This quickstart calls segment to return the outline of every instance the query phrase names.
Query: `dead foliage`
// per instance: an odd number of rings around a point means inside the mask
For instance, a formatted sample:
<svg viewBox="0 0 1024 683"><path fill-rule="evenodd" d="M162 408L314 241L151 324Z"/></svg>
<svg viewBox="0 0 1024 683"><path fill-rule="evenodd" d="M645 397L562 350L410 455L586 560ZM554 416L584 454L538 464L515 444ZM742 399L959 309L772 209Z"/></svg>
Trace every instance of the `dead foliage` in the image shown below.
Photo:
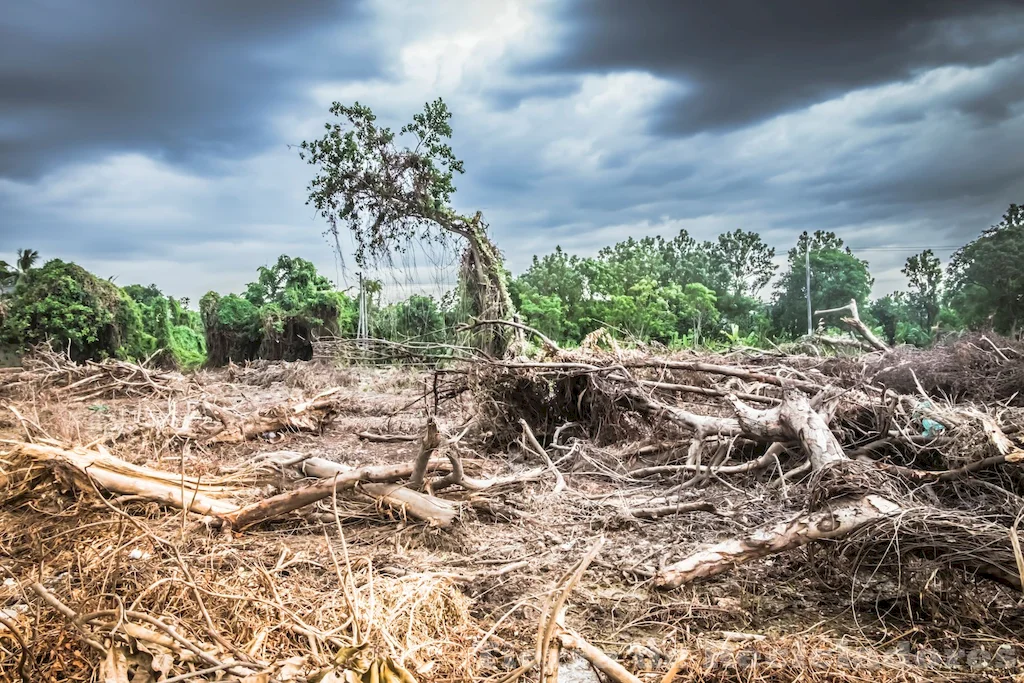
<svg viewBox="0 0 1024 683"><path fill-rule="evenodd" d="M55 400L67 400L79 402L120 397L164 397L187 392L191 383L178 372L150 368L145 365L109 358L103 361L86 361L82 364L72 360L67 354L43 345L35 348L22 360L23 366L20 371L5 372L0 378L0 390L7 392L18 392L22 395L47 393Z"/></svg>
<svg viewBox="0 0 1024 683"><path fill-rule="evenodd" d="M1024 384L1024 344L990 332L951 336L927 349L905 346L897 347L882 354L873 354L862 357L836 357L820 362L819 368L825 375L847 382L865 382L886 387L895 392L907 394L917 393L918 384L930 395L956 400L1024 406L1024 395L1020 392Z"/></svg>
<svg viewBox="0 0 1024 683"><path fill-rule="evenodd" d="M571 352L549 344L542 359L467 357L430 374L306 363L256 364L200 373L190 393L116 396L98 413L80 401L13 400L0 458L0 572L0 677L27 679L314 681L678 681L977 681L1018 676L1024 666L1024 562L1018 533L1024 517L1023 411L941 394L911 358L911 386L899 389L864 370L885 354L839 359L741 353L719 356L639 351L598 339ZM994 340L1003 372L1015 361L1005 342ZM149 423L158 429L132 430L116 421Z"/></svg>

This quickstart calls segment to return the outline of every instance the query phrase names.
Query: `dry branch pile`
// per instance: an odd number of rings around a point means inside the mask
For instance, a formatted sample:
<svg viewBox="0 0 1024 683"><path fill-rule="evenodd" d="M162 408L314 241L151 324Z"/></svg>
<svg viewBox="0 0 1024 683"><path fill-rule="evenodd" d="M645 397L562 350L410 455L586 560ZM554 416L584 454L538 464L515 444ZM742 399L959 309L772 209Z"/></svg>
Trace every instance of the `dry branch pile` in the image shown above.
<svg viewBox="0 0 1024 683"><path fill-rule="evenodd" d="M46 346L39 346L23 359L23 368L3 373L0 377L0 390L20 390L24 393L50 393L55 398L81 402L119 397L163 397L186 392L190 382L178 372L157 370L135 363L113 359L78 363L70 359L65 353L54 351Z"/></svg>
<svg viewBox="0 0 1024 683"><path fill-rule="evenodd" d="M164 427L98 439L89 424L101 418L80 405L79 444L48 439L45 407L26 420L15 402L0 451L0 572L0 677L28 680L181 681L545 681L864 681L987 680L1024 671L1024 562L1018 533L1024 518L1024 410L945 398L930 380L948 348L926 357L900 349L841 359L751 354L662 356L595 342L571 352L544 341L544 360L475 358L399 382L391 371L376 371L344 386L321 387L336 372L317 364L229 368L187 394L119 392L110 413L137 420L142 411L169 410ZM999 339L988 348L968 339L1007 378L1023 356ZM875 380L897 358L911 385ZM914 657L888 646L911 646Z"/></svg>

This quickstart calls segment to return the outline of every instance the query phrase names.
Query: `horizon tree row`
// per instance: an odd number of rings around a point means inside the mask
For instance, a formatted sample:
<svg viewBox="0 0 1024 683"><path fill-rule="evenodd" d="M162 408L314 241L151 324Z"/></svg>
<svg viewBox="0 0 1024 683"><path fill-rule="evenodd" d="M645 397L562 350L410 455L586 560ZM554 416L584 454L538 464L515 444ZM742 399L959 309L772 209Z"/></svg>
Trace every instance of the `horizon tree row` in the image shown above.
<svg viewBox="0 0 1024 683"><path fill-rule="evenodd" d="M1024 279L1017 265L1024 256L1024 209L1012 203L1000 222L954 253L946 269L930 249L908 257L901 272L907 277L906 289L871 300L872 278L867 260L859 259L834 231L802 232L777 278L776 252L757 233L738 229L718 236L716 241L697 242L684 230L670 240L660 237L630 238L601 250L593 258L568 254L558 246L550 255L534 256L530 267L511 282L512 299L524 321L562 343L576 343L597 328L608 327L632 338L672 345L699 345L703 342L743 341L753 345L796 339L807 333L806 294L806 261L810 261L812 302L815 309L835 308L856 300L865 320L892 344L928 345L939 333L963 329L991 329L1017 337L1024 314ZM775 279L773 291L767 300L758 296Z"/></svg>
<svg viewBox="0 0 1024 683"><path fill-rule="evenodd" d="M1024 280L1018 265L1024 257L1024 208L1012 203L1000 221L953 254L945 269L930 249L911 256L905 262L906 289L869 300L873 280L868 266L834 232L801 233L779 274L774 251L754 232L735 230L700 244L684 231L671 238L630 238L600 250L594 258L570 255L557 246L553 253L534 257L530 267L516 278L507 273L511 300L523 321L564 344L573 344L602 326L625 338L682 346L713 346L736 343L759 346L798 338L806 332L805 252L808 248L814 307L831 309L856 299L866 321L891 344L928 345L944 332L965 329L988 329L1019 337L1024 319ZM307 260L281 255L273 265L261 267L241 295L209 293L199 302L199 312L188 309L188 301L164 295L155 285L119 287L72 263L54 259L36 267L38 252L21 249L15 268L0 261L0 342L22 348L44 341L69 350L74 359L115 357L158 360L184 368L261 358L294 360L310 357L309 340L320 334L356 335L357 298L339 290ZM370 334L391 340L455 341L454 328L472 315L457 289L438 299L418 293L398 301L384 302L379 281L366 280ZM775 279L770 299L759 296Z"/></svg>

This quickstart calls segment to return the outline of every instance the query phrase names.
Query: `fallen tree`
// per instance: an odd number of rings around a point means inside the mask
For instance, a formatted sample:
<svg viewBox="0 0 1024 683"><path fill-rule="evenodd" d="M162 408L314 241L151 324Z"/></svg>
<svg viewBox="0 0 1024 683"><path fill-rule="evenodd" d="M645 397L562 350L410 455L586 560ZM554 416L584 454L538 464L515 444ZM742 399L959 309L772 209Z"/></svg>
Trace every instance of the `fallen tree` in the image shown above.
<svg viewBox="0 0 1024 683"><path fill-rule="evenodd" d="M244 416L238 416L208 401L200 403L200 412L214 422L186 429L171 430L174 436L195 439L210 443L241 443L269 433L290 432L319 432L332 422L341 409L342 401L338 394L342 389L336 387L321 392L309 400L290 405L280 405L257 411Z"/></svg>
<svg viewBox="0 0 1024 683"><path fill-rule="evenodd" d="M1012 509L1002 514L1003 524L957 510L955 497L946 503L932 485L967 485L987 471L1000 472L1012 482L1006 490L988 480L976 483L1014 499L1014 487L1024 484L1019 468L1024 452L1006 437L1015 430L974 407L938 406L927 395L896 395L869 385L830 387L827 380L813 382L799 372L792 378L756 370L703 361L584 356L576 352L544 362L495 362L480 365L478 391L496 406L521 410L536 422L577 422L597 436L622 422L635 426L631 414L644 417L651 438L665 438L665 432L690 435L685 462L636 470L637 475L658 477L687 472L692 476L671 490L685 490L715 475L755 473L775 463L782 482L809 476L809 483L800 487L806 501L803 509L784 521L772 521L751 531L705 545L680 560L665 564L654 576L656 584L667 589L726 572L736 566L812 543L856 543L880 563L886 546L909 549L950 565L978 572L1017 588L1022 583L1009 530ZM700 512L721 514L714 504L698 500L668 497L661 504L638 508L637 519ZM885 450L911 454L928 451L949 458L947 468L922 469L886 459ZM687 393L719 399L699 412L678 404ZM803 455L803 463L783 474L779 457L787 450ZM737 465L724 463L737 440L753 457ZM751 385L757 386L760 402L774 406L756 410L738 397L751 394ZM912 435L924 418L941 427L938 434ZM686 383L663 376L675 370L706 378L704 387L690 374ZM840 436L854 443L875 443L878 451L844 446ZM927 541L932 530L949 544L935 547ZM499 427L518 413L496 415ZM532 394L534 383L544 382L548 389ZM648 379L643 373L661 371L658 380Z"/></svg>
<svg viewBox="0 0 1024 683"><path fill-rule="evenodd" d="M444 243L455 238L464 245L459 276L459 294L473 319L511 319L514 313L502 255L487 234L487 227L480 212L462 216L451 207L455 174L463 172L463 164L447 143L452 134L450 123L451 114L442 99L430 103L396 134L391 129L379 126L371 109L357 103L349 107L335 102L329 111L343 122L327 124L324 137L300 143L300 157L316 168L316 175L309 185L309 201L328 222L340 256L339 228L344 225L356 240L356 262L362 267L374 260L387 262L395 251L405 249L415 238ZM492 326L477 329L467 340L487 355L501 358L512 340L504 328ZM408 146L397 142L407 136Z"/></svg>

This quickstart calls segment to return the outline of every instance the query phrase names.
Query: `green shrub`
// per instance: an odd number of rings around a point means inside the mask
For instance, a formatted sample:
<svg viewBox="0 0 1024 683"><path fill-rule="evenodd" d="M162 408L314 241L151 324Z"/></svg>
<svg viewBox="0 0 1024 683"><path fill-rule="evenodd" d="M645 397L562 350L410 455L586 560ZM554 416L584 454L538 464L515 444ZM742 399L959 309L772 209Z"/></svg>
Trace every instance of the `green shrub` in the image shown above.
<svg viewBox="0 0 1024 683"><path fill-rule="evenodd" d="M15 287L6 304L7 313L0 334L2 340L23 349L31 345L45 342L68 351L73 359L101 359L109 357L135 358L143 355L151 343L145 332L140 312L135 302L113 283L97 277L76 264L53 259L40 268L29 270Z"/></svg>
<svg viewBox="0 0 1024 683"><path fill-rule="evenodd" d="M172 297L167 297L155 286L128 285L123 291L137 303L146 340L145 358L153 357L156 362L186 370L201 366L205 362L206 348L201 319L197 312L188 310Z"/></svg>
<svg viewBox="0 0 1024 683"><path fill-rule="evenodd" d="M260 267L257 281L249 283L243 296L231 294L223 297L211 291L201 299L200 306L209 364L218 365L231 361L238 362L258 357L273 360L309 359L312 354L311 340L320 335L350 332L355 328L356 306L352 299L335 289L331 281L318 273L312 263L303 259L282 255L272 267Z"/></svg>

